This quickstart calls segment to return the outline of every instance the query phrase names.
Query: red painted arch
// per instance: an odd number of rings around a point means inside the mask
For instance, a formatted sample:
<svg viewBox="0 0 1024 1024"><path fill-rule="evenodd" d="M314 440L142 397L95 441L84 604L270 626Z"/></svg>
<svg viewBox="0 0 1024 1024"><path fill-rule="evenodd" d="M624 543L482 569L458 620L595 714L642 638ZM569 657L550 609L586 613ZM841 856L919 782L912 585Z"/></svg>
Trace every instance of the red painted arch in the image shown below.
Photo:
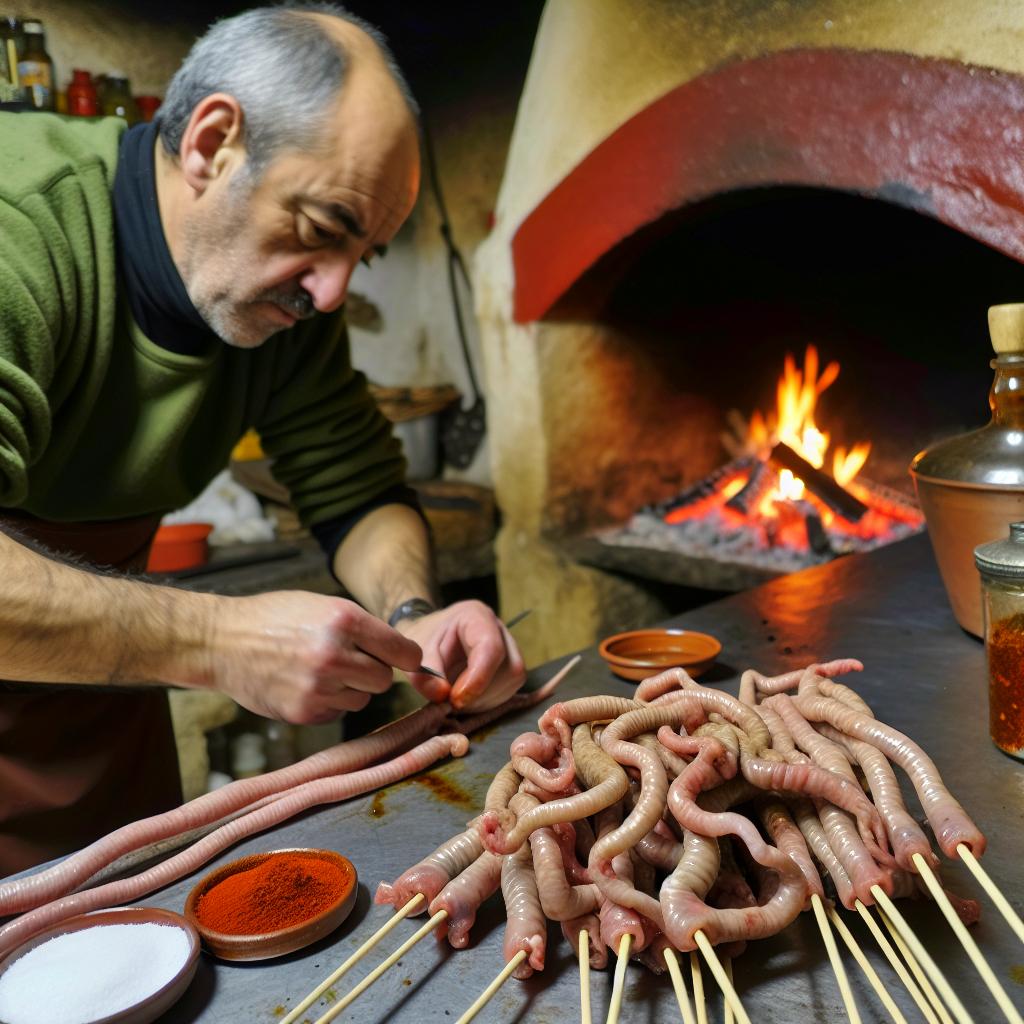
<svg viewBox="0 0 1024 1024"><path fill-rule="evenodd" d="M670 211L714 195L738 189L774 185L823 187L869 195L924 212L1024 263L1024 76L900 53L825 49L785 51L728 65L677 87L631 118L595 148L541 202L518 228L511 243L515 273L514 320L522 323L543 318L587 268L631 234Z"/></svg>

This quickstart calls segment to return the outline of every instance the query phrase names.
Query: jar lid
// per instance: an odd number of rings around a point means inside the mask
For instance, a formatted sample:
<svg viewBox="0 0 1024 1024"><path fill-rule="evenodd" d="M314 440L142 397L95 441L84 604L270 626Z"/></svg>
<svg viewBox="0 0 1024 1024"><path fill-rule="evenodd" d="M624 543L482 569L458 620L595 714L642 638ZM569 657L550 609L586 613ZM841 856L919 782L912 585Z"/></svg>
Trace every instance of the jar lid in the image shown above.
<svg viewBox="0 0 1024 1024"><path fill-rule="evenodd" d="M1024 579L1024 521L1010 524L1010 538L986 543L975 548L974 555L976 566L983 573L994 576L1012 579Z"/></svg>

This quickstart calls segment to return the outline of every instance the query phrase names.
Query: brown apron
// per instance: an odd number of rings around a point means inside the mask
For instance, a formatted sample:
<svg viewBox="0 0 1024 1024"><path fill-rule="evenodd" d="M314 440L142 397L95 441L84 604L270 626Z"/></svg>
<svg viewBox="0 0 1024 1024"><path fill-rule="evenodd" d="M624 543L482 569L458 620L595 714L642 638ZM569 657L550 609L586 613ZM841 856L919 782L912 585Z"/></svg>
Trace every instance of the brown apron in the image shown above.
<svg viewBox="0 0 1024 1024"><path fill-rule="evenodd" d="M0 683L0 877L74 851L121 825L178 805L182 801L177 757L166 692L156 689L114 691L96 686L58 687L24 683ZM159 515L112 522L62 524L38 519L17 511L0 510L2 522L56 553L73 554L96 566L143 571Z"/></svg>

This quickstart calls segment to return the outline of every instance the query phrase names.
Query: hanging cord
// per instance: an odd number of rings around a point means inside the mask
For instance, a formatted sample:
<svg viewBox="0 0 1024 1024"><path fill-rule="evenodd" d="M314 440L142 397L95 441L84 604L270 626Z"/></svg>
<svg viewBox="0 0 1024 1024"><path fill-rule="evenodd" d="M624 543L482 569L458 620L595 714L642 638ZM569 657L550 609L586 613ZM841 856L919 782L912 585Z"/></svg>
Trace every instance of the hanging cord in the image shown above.
<svg viewBox="0 0 1024 1024"><path fill-rule="evenodd" d="M455 243L438 175L431 136L424 116L422 120L424 147L432 189L440 217L440 231L446 247L448 256L448 275L457 332L464 358L469 382L473 392L474 403L480 402L482 398L474 370L466 332L458 289L458 276L460 275L468 292L472 295L473 289L460 252Z"/></svg>

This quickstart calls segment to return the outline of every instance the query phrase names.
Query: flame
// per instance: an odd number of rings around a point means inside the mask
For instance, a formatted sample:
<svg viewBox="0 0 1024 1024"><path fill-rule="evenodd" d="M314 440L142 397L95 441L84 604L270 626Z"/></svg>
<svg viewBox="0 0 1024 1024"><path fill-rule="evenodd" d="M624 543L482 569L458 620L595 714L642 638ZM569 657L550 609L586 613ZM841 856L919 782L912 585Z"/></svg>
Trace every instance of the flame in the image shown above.
<svg viewBox="0 0 1024 1024"><path fill-rule="evenodd" d="M831 361L821 371L818 351L814 345L808 345L801 369L792 354L786 354L782 375L777 383L775 412L765 415L755 411L748 425L747 442L750 447L763 452L776 443L783 442L797 452L812 465L820 469L825 466L831 440L829 433L820 429L815 421L816 401L838 378L840 367L839 362ZM848 453L844 447L837 447L832 458L832 473L837 482L845 487L854 479L868 457L871 447L869 442L858 442ZM779 499L800 500L804 495L804 482L788 470L781 470L777 487L763 498L758 511L766 515L774 514L773 503Z"/></svg>

